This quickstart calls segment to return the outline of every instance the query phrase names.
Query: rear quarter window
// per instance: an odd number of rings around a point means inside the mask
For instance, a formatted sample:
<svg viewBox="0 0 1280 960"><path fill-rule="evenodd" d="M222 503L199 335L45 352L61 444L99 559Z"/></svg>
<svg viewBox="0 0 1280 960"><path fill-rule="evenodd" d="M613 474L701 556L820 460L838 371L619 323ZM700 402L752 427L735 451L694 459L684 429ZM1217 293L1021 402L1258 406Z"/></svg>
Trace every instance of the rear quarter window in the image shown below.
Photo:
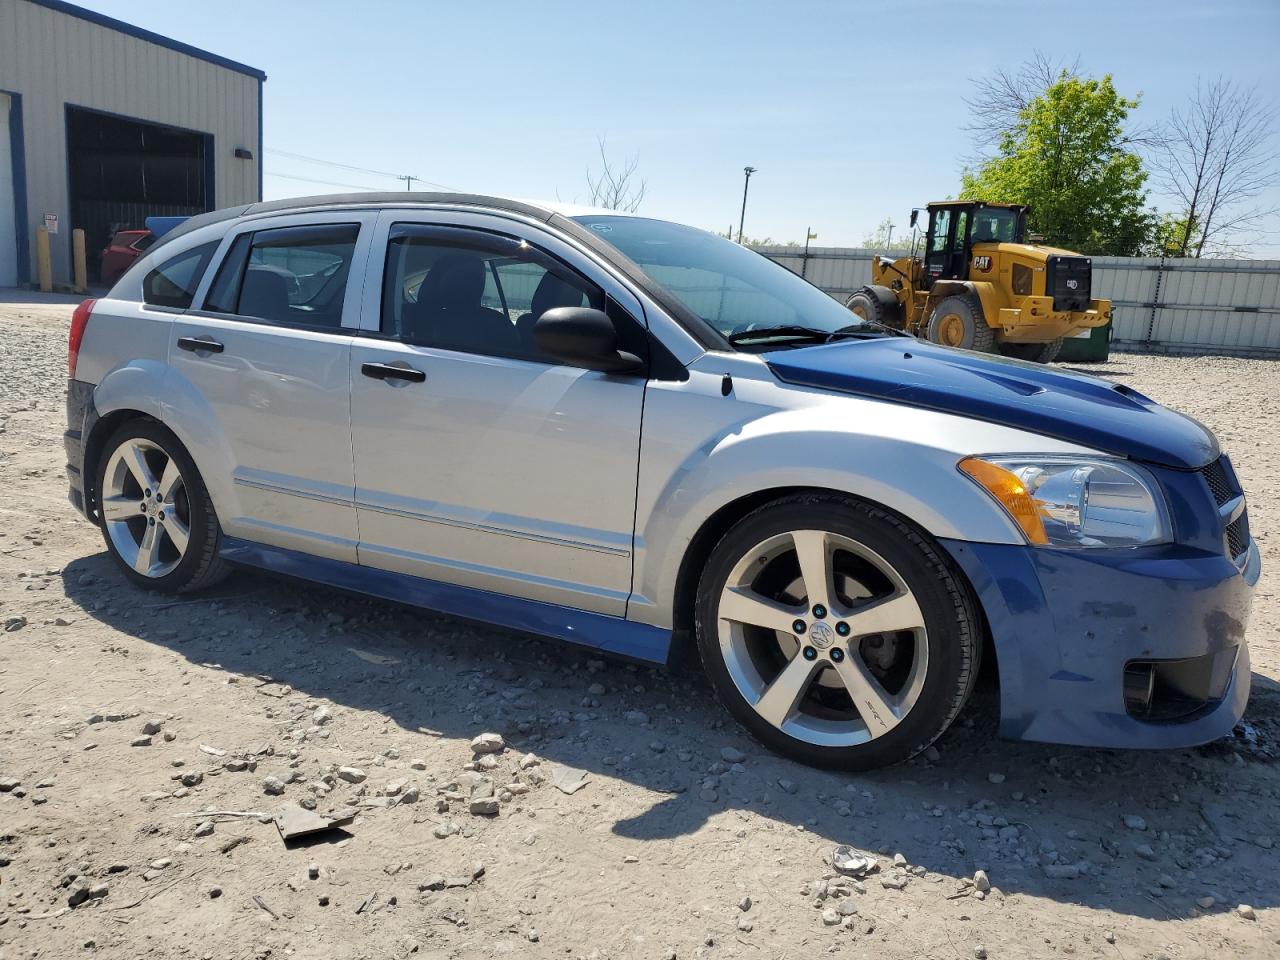
<svg viewBox="0 0 1280 960"><path fill-rule="evenodd" d="M186 310L191 306L196 291L214 253L219 245L216 240L188 250L165 261L148 273L143 281L143 300L147 305L171 309Z"/></svg>

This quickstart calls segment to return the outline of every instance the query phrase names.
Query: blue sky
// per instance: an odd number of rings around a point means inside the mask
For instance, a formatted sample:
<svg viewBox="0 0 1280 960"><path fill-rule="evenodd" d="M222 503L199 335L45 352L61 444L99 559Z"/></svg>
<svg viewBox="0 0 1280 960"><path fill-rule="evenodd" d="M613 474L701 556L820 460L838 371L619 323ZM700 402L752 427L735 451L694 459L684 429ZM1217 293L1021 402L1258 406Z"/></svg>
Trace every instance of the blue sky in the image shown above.
<svg viewBox="0 0 1280 960"><path fill-rule="evenodd" d="M525 198L586 199L585 168L595 160L597 136L605 136L614 158L636 155L649 192L641 212L722 230L738 221L744 164L756 166L746 215L748 236L802 241L807 224L820 235L815 245L855 245L886 216L903 225L910 207L954 194L970 144L963 130L970 80L1035 51L1080 61L1086 73L1112 73L1121 93L1143 95L1138 119L1159 120L1193 88L1196 77L1222 75L1280 98L1280 4L1273 0L1094 2L899 0L895 2L632 2L545 0L467 2L199 0L82 0L88 7L265 70L266 196L271 198L343 189L284 178L288 175L382 189L400 188L394 179L307 163L272 152L278 150L427 179L451 188ZM1280 255L1280 231L1254 248L1258 255ZM1280 207L1280 189L1267 202Z"/></svg>

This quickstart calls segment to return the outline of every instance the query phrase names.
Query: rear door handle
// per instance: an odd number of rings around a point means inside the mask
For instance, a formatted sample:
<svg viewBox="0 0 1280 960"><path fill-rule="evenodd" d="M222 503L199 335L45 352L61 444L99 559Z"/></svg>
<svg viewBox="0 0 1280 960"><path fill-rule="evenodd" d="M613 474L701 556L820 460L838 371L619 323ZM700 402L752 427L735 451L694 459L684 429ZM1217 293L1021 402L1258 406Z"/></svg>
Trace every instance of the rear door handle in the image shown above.
<svg viewBox="0 0 1280 960"><path fill-rule="evenodd" d="M223 344L208 337L180 337L177 341L177 345L180 349L191 352L222 353L225 349Z"/></svg>
<svg viewBox="0 0 1280 960"><path fill-rule="evenodd" d="M420 383L426 380L425 372L409 367L391 364L377 363L363 363L361 369L362 375L379 380L399 380L416 383Z"/></svg>

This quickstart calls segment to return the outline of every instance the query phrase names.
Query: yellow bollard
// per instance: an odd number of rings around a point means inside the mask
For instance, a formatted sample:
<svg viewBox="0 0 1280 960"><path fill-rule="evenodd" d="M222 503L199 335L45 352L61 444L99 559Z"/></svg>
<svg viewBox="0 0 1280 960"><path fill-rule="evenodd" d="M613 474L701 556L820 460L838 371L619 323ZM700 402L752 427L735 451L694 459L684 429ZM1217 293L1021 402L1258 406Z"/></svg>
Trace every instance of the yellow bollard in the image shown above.
<svg viewBox="0 0 1280 960"><path fill-rule="evenodd" d="M37 231L37 264L39 288L42 292L48 293L52 291L52 273L50 243L48 231L44 226L38 226Z"/></svg>
<svg viewBox="0 0 1280 960"><path fill-rule="evenodd" d="M85 241L85 231L81 228L77 228L72 231L73 249L73 264L75 293L86 293L87 285L87 271Z"/></svg>

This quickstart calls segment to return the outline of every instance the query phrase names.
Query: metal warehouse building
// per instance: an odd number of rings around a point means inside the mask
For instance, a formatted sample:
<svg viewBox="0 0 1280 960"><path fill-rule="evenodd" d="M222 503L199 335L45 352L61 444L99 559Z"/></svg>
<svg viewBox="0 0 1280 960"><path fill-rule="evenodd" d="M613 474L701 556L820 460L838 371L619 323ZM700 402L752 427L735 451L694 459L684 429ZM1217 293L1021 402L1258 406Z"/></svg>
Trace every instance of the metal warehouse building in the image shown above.
<svg viewBox="0 0 1280 960"><path fill-rule="evenodd" d="M73 228L85 229L89 280L97 279L97 256L116 228L139 227L151 215L188 215L261 198L262 71L58 0L0 0L0 287L28 284L36 279L37 227L49 226L54 283L71 282Z"/></svg>

